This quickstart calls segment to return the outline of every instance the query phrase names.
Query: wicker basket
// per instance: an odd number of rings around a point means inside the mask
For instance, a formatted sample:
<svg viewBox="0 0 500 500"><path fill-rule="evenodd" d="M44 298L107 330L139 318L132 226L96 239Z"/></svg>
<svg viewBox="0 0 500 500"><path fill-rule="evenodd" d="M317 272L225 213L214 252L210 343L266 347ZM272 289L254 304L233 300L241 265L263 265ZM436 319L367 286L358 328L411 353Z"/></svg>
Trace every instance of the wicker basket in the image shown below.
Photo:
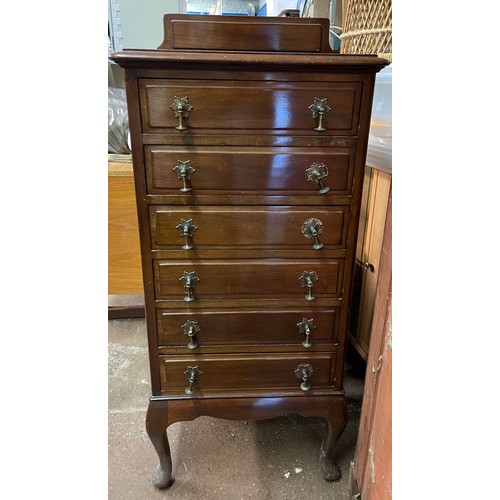
<svg viewBox="0 0 500 500"><path fill-rule="evenodd" d="M340 52L346 54L376 54L387 59L392 60L392 0L342 0L342 28Z"/></svg>

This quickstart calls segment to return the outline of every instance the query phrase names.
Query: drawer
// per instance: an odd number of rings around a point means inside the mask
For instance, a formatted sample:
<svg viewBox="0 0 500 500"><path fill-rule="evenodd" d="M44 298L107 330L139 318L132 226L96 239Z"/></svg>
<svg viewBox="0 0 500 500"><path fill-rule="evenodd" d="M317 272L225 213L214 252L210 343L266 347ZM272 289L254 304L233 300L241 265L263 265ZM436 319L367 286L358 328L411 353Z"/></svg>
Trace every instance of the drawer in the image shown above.
<svg viewBox="0 0 500 500"><path fill-rule="evenodd" d="M322 208L310 207L234 207L228 206L180 207L150 206L150 217L152 244L153 249L185 249L187 253L194 253L198 250L223 248L246 249L276 249L295 248L310 249L312 253L322 254L330 249L346 248L346 244L349 215L349 207Z"/></svg>
<svg viewBox="0 0 500 500"><path fill-rule="evenodd" d="M274 344L282 344L303 345L306 341L306 332L310 332L308 336L308 342L314 345L318 343L337 342L340 306L325 310L304 307L291 310L280 310L276 311L264 310L235 311L227 310L209 310L188 312L181 310L165 311L157 310L158 341L160 346L182 347L190 344L193 352L197 352L195 345L201 348L211 346L232 346Z"/></svg>
<svg viewBox="0 0 500 500"><path fill-rule="evenodd" d="M247 259L233 260L214 260L200 262L196 260L176 261L154 260L156 299L190 301L185 299L200 300L219 297L229 301L236 298L263 299L267 298L280 299L291 298L303 300L306 304L313 300L307 300L305 295L320 298L337 298L341 296L344 259L304 260L286 260L274 259L252 260ZM312 289L307 288L307 281L304 277L303 283L300 278L305 273L315 273L317 280L311 279ZM189 282L195 286L189 287Z"/></svg>
<svg viewBox="0 0 500 500"><path fill-rule="evenodd" d="M308 355L292 354L267 356L257 355L228 355L196 357L192 356L160 356L160 372L162 392L172 391L185 393L185 389L189 387L188 374L185 374L189 367L196 367L202 373L196 375L192 387L192 396L201 395L214 391L228 391L270 389L293 389L299 394L308 394L299 388L303 380L298 378L294 371L301 365L309 365L313 368L309 380L311 389L332 386L332 374L335 363L335 354L325 353Z"/></svg>
<svg viewBox="0 0 500 500"><path fill-rule="evenodd" d="M139 86L143 133L174 132L187 135L196 134L238 134L242 131L279 134L336 135L357 135L362 84L358 82L332 82L324 83L302 82L275 82L199 80L153 79L139 79ZM322 125L325 130L321 132L314 130L319 124L319 115L313 118L313 112L310 108L318 100L325 100L330 110L322 115ZM183 131L176 130L181 121L171 108L176 98L187 98L190 108L181 108L182 126L187 128Z"/></svg>
<svg viewBox="0 0 500 500"><path fill-rule="evenodd" d="M352 188L355 153L353 148L333 148L329 150L313 149L309 151L299 148L277 148L273 151L254 148L243 148L227 147L223 149L206 147L187 148L183 147L145 146L145 157L148 191L153 194L176 194L186 192L190 195L207 194L222 194L230 192L275 195L318 195L318 203L327 196L350 196ZM330 191L320 188L319 181Z"/></svg>

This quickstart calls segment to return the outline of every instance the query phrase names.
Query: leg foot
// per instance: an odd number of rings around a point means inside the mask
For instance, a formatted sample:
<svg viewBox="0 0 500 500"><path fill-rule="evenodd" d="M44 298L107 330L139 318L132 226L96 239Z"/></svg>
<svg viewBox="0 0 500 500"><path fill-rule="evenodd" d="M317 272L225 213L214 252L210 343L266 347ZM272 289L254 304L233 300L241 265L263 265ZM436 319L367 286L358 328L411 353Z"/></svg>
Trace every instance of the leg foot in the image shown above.
<svg viewBox="0 0 500 500"><path fill-rule="evenodd" d="M149 404L146 419L146 429L149 437L158 455L160 463L153 473L152 480L154 486L158 488L167 488L172 482L172 463L169 444L166 430L167 426L167 401L151 401Z"/></svg>
<svg viewBox="0 0 500 500"><path fill-rule="evenodd" d="M152 481L153 485L157 488L166 488L173 482L171 474L171 465L165 469L160 463L154 471L152 475Z"/></svg>
<svg viewBox="0 0 500 500"><path fill-rule="evenodd" d="M341 397L332 402L325 417L328 425L326 436L321 447L320 456L320 469L325 480L330 481L336 481L341 477L341 473L340 469L333 459L333 454L335 445L338 439L344 430L347 422L347 406L345 398Z"/></svg>

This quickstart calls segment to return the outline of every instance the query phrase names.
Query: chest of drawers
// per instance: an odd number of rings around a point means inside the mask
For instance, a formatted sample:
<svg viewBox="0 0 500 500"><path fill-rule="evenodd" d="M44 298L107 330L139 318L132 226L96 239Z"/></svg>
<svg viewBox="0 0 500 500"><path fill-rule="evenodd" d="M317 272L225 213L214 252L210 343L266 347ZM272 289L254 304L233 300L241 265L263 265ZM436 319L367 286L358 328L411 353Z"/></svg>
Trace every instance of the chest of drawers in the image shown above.
<svg viewBox="0 0 500 500"><path fill-rule="evenodd" d="M125 68L146 305L152 391L146 421L147 431L161 461L152 478L157 488L171 484L172 470L166 427L177 421L191 420L203 415L231 419L265 419L289 413L325 417L329 428L320 452L320 464L325 480L337 480L340 473L333 459L334 445L346 425L346 405L343 389L343 364L362 184L375 74L388 62L375 56L334 55L328 47L328 19L266 18L169 15L164 17L165 38L158 50L128 50L110 57Z"/></svg>

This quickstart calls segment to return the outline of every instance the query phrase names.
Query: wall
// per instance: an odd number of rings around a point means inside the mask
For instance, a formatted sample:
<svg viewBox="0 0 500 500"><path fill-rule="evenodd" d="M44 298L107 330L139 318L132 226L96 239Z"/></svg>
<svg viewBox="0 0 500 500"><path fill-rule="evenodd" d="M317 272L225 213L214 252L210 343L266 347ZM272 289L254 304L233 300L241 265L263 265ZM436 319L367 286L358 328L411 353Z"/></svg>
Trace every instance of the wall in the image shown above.
<svg viewBox="0 0 500 500"><path fill-rule="evenodd" d="M178 13L178 0L115 0L120 6L120 12L122 25L123 43L123 48L136 49L156 49L161 43L163 39L163 14Z"/></svg>

